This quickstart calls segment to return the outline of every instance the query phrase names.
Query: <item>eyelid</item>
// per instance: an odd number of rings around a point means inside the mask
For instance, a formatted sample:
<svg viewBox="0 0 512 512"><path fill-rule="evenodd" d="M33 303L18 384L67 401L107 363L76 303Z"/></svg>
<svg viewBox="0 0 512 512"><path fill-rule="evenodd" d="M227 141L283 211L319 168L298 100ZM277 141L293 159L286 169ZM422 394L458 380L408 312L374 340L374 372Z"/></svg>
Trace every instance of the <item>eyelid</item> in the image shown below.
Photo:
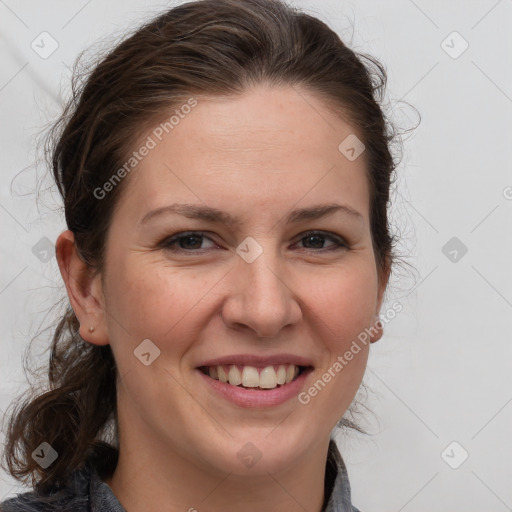
<svg viewBox="0 0 512 512"><path fill-rule="evenodd" d="M319 235L336 242L342 246L349 247L349 244L346 239L337 234L321 230L310 230L302 233L298 241L303 240L301 239L310 236Z"/></svg>
<svg viewBox="0 0 512 512"><path fill-rule="evenodd" d="M218 245L212 237L207 235L208 231L181 231L167 237L162 240L157 246L160 248L166 249L177 254L194 254L192 253L202 254L210 249L196 249L198 250L176 248L175 245L181 238L185 238L188 236L197 236L208 239L215 244ZM300 233L299 237L293 245L297 244L303 239L312 236L318 235L332 241L336 245L325 248L313 249L304 248L304 251L312 253L323 253L331 251L350 250L350 245L346 240L346 239L337 234L321 230L310 230ZM170 247L174 245L174 249Z"/></svg>
<svg viewBox="0 0 512 512"><path fill-rule="evenodd" d="M216 244L215 240L214 240L203 231L181 231L172 235L165 237L162 241L157 244L159 248L167 249L177 253L185 253L189 254L194 253L200 253L204 252L204 249L192 250L188 250L179 248L175 249L170 249L171 244L176 244L181 238L185 238L189 236L196 236L204 238L210 240L215 244Z"/></svg>

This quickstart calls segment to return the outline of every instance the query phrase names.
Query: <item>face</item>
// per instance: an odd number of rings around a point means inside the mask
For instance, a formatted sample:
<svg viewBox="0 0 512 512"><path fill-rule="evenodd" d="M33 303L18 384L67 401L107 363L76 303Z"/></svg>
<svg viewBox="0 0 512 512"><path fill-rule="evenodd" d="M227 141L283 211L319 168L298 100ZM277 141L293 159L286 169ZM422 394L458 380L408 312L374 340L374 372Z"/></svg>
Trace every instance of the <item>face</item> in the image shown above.
<svg viewBox="0 0 512 512"><path fill-rule="evenodd" d="M312 94L293 88L257 87L236 98L201 99L187 116L156 144L128 178L109 229L101 292L102 320L96 330L104 333L114 352L119 374L118 403L121 437L136 442L136 435L149 439L162 453L167 450L212 471L243 473L246 469L237 456L241 449L262 453L261 461L252 468L253 473L279 470L312 450L320 439L325 440L352 400L362 380L368 353L368 344L307 402L299 400L335 363L362 331L375 323L385 282L379 284L369 225L369 192L363 154L351 162L337 148L355 129L335 115ZM217 367L220 361L228 372L232 362L242 373L247 365L258 371L272 365L279 376L279 366L294 363L302 368L297 380L274 389L245 389L217 380L220 370L212 370L213 377L206 376L200 367ZM225 212L220 221L210 214L200 217L162 209L178 203ZM336 204L343 207L321 216L295 212ZM255 373L250 368L246 372L247 381Z"/></svg>

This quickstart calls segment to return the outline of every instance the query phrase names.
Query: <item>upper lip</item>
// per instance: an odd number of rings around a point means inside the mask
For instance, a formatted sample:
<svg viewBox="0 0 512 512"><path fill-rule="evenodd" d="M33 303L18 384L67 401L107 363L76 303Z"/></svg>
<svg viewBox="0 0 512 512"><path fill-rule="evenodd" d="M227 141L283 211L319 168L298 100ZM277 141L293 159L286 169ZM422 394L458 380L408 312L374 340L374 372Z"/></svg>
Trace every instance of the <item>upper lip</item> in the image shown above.
<svg viewBox="0 0 512 512"><path fill-rule="evenodd" d="M280 354L263 356L251 354L233 354L205 361L198 365L198 367L205 367L232 365L242 365L258 367L262 367L285 364L293 364L297 366L313 366L310 360L306 358L292 354Z"/></svg>

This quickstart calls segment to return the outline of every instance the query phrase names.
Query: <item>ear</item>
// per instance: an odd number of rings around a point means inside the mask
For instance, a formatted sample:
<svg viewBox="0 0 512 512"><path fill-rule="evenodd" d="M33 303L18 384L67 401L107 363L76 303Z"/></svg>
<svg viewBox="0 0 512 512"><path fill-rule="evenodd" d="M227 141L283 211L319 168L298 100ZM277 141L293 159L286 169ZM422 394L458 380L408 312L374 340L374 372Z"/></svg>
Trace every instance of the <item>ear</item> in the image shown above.
<svg viewBox="0 0 512 512"><path fill-rule="evenodd" d="M73 231L67 230L60 234L56 243L56 255L61 275L64 280L71 306L80 324L80 335L84 340L96 345L107 345L109 341L105 318L106 314L101 278L101 274L95 271L95 269L82 260L77 251Z"/></svg>
<svg viewBox="0 0 512 512"><path fill-rule="evenodd" d="M384 295L389 279L391 271L391 267L388 261L385 268L379 275L379 281L376 305L376 311L374 319L374 323L371 330L370 342L374 343L382 338L383 332L383 327L382 323L379 318L380 311L382 304Z"/></svg>

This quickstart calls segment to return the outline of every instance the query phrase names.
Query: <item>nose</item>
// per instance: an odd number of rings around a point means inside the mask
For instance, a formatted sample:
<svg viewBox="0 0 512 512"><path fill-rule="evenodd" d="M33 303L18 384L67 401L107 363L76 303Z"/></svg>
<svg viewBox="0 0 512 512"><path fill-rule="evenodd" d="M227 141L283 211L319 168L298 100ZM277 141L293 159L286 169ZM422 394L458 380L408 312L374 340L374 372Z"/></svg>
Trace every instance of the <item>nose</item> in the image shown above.
<svg viewBox="0 0 512 512"><path fill-rule="evenodd" d="M230 280L228 296L222 307L222 317L225 323L229 328L237 330L251 330L260 338L275 338L284 327L297 325L302 320L302 312L293 288L293 283L283 271L283 264L276 257L272 256L270 249L265 249L261 255L250 264L241 258L235 263L236 267L230 274Z"/></svg>

